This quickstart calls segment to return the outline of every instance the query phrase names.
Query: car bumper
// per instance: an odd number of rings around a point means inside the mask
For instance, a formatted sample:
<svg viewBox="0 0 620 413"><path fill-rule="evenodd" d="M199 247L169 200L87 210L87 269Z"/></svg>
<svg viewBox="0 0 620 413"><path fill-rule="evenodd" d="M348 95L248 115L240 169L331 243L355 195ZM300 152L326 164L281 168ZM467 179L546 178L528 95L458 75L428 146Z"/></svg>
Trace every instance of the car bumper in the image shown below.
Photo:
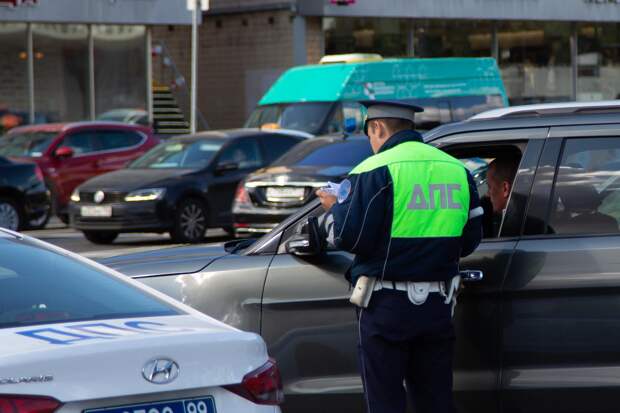
<svg viewBox="0 0 620 413"><path fill-rule="evenodd" d="M172 215L164 203L159 201L154 202L119 203L113 204L104 204L112 208L112 215L109 217L86 217L81 215L81 208L84 206L98 206L98 204L76 203L69 204L69 212L72 227L78 230L104 230L122 232L164 232L169 230L173 225Z"/></svg>

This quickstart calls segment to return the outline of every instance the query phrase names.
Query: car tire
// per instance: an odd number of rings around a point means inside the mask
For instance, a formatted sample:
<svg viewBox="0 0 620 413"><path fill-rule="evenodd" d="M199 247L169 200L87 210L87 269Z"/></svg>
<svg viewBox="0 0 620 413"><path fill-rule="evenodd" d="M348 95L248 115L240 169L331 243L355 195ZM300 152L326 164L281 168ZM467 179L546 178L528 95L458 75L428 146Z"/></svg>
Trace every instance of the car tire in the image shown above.
<svg viewBox="0 0 620 413"><path fill-rule="evenodd" d="M15 231L22 229L23 221L21 211L17 203L11 199L5 198L0 198L0 227Z"/></svg>
<svg viewBox="0 0 620 413"><path fill-rule="evenodd" d="M188 198L181 201L177 208L174 219L174 226L170 234L173 241L177 243L197 243L203 241L208 225L208 216L207 209L203 202L195 198Z"/></svg>
<svg viewBox="0 0 620 413"><path fill-rule="evenodd" d="M27 224L27 229L32 230L39 230L45 228L51 216L51 210L52 209L48 208L43 215L38 218L29 220Z"/></svg>
<svg viewBox="0 0 620 413"><path fill-rule="evenodd" d="M85 238L89 241L95 244L100 244L104 245L113 243L113 242L118 236L118 232L108 231L83 231Z"/></svg>

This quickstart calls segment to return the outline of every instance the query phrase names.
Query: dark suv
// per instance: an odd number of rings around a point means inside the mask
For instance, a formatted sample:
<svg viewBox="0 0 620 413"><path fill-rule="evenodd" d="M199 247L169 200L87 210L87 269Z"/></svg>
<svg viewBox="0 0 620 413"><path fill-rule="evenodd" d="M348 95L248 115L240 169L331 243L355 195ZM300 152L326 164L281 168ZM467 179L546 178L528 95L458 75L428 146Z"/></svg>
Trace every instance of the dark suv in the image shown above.
<svg viewBox="0 0 620 413"><path fill-rule="evenodd" d="M487 231L479 249L460 263L465 282L455 316L457 335L454 390L460 412L614 412L620 400L620 349L620 102L593 104L568 104L516 107L487 113L467 121L434 129L425 136L427 142L455 155L474 171L483 197L485 190L485 167L491 160L507 155L521 157L509 202L496 230ZM108 264L216 318L240 328L261 333L281 368L286 396L283 412L335 411L358 412L363 410L362 388L357 365L355 312L348 300L350 289L343 276L353 256L329 246L323 251L313 248L314 216L324 217L316 199L253 244L246 239L221 246L205 246L144 253L106 260Z"/></svg>

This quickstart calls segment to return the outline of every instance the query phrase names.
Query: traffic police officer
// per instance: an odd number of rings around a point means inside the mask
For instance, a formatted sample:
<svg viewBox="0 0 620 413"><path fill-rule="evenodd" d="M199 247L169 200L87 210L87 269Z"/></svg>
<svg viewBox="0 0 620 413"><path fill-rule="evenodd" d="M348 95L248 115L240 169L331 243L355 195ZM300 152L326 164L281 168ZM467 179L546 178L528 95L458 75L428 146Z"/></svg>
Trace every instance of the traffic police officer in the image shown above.
<svg viewBox="0 0 620 413"><path fill-rule="evenodd" d="M347 275L354 287L360 278L373 281L369 285L371 297L366 308L359 308L359 357L368 413L398 413L406 411L406 390L410 395L416 413L454 412L452 393L452 366L454 335L452 318L458 284L458 259L473 252L480 242L482 210L474 181L462 163L438 149L423 143L421 135L413 130L414 114L423 109L402 102L380 101L366 101L367 115L364 128L375 154L358 165L349 175L350 189L337 196L323 190L316 191L324 208L333 214L333 234L335 246L357 254Z"/></svg>

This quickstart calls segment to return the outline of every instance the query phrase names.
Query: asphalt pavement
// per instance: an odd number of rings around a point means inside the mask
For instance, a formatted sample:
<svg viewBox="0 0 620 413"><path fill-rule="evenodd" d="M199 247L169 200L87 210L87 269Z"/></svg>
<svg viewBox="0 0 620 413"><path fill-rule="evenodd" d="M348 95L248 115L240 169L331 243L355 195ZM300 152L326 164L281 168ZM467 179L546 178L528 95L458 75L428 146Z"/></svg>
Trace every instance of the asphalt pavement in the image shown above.
<svg viewBox="0 0 620 413"><path fill-rule="evenodd" d="M99 259L119 255L171 247L181 245L172 242L168 234L145 233L127 234L120 234L118 238L112 244L106 245L100 245L94 244L85 239L81 232L72 229L68 227L59 220L54 218L50 222L45 229L33 231L24 231L25 234L66 249L92 259ZM204 241L206 243L219 243L231 239L222 229L212 229L208 231Z"/></svg>

